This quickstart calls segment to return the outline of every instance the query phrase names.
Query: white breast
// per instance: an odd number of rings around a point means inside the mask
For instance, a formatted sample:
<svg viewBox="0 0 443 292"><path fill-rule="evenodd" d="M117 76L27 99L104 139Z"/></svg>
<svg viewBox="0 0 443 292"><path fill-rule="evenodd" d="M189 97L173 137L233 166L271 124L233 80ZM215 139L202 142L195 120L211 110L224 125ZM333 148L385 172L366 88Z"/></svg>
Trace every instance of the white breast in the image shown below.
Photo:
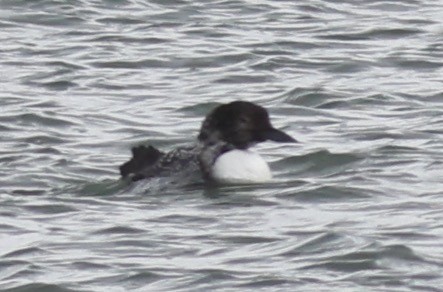
<svg viewBox="0 0 443 292"><path fill-rule="evenodd" d="M214 180L221 183L234 184L261 183L270 181L273 178L269 167L265 160L261 156L254 152L247 150L231 150L217 158L212 168L211 175Z"/></svg>

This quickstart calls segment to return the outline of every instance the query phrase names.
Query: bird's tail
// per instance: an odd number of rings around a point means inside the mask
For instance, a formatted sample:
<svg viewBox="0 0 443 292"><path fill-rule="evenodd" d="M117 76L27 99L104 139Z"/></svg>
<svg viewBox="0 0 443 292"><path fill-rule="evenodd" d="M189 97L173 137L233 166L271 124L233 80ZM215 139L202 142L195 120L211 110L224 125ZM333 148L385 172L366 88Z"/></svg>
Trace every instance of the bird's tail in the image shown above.
<svg viewBox="0 0 443 292"><path fill-rule="evenodd" d="M132 147L132 157L130 160L119 167L122 177L126 177L132 174L136 174L150 166L156 163L161 156L165 154L160 151L151 145L147 146L140 145L142 146Z"/></svg>

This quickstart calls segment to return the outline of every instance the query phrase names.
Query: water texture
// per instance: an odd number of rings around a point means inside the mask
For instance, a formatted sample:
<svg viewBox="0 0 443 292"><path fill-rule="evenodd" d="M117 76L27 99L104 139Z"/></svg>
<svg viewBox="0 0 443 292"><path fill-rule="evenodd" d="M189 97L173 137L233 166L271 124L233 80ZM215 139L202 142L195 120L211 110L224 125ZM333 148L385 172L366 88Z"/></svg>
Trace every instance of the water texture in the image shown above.
<svg viewBox="0 0 443 292"><path fill-rule="evenodd" d="M219 1L157 0L145 1L131 0L0 0L0 291L390 291L443 291L443 3L439 1L326 1L223 0ZM270 109L273 123L300 141L296 146L266 143L256 149L269 161L276 180L267 185L208 187L203 185L165 186L155 181L129 186L119 180L118 166L129 158L131 146L150 143L165 150L194 139L205 114L218 104L238 99L253 101Z"/></svg>

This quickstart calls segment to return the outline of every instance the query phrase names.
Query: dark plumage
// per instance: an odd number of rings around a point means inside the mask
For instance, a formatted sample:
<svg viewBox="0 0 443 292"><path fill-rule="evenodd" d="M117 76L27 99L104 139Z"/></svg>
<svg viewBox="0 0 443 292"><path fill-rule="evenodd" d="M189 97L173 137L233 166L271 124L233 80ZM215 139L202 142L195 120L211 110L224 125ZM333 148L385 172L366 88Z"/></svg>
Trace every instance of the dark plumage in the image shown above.
<svg viewBox="0 0 443 292"><path fill-rule="evenodd" d="M128 175L133 174L139 173L144 170L147 166L155 164L164 154L164 153L150 145L146 147L147 146L140 145L142 146L132 147L132 159L120 166L120 173L123 177L127 177Z"/></svg>

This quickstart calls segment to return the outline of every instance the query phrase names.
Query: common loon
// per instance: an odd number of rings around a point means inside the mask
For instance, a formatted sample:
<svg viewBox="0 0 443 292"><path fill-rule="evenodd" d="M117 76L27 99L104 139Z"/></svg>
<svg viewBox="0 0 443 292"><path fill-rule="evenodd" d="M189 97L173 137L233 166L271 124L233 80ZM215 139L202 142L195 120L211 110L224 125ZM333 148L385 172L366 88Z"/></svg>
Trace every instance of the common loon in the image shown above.
<svg viewBox="0 0 443 292"><path fill-rule="evenodd" d="M257 154L247 149L256 144L268 140L279 142L298 142L285 133L276 129L271 125L267 110L260 106L250 102L242 101L235 101L217 107L207 115L203 122L196 142L190 146L180 147L166 153L160 151L152 146L139 146L132 148L132 159L120 166L120 172L123 178L129 178L134 181L142 179L179 174L200 172L205 181L213 181L223 183L256 183L268 181L272 176L267 163Z"/></svg>

